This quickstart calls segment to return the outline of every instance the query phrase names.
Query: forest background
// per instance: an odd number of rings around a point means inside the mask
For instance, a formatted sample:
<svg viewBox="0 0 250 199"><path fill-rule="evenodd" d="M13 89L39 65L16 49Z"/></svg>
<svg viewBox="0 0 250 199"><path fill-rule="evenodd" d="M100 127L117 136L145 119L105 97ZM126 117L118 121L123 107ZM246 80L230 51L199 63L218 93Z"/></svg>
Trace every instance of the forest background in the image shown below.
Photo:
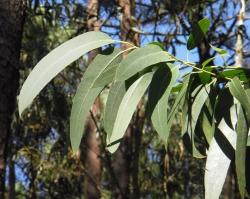
<svg viewBox="0 0 250 199"><path fill-rule="evenodd" d="M95 198L204 198L204 189L203 184L205 159L196 159L192 157L183 143L180 131L181 125L180 121L181 113L177 115L167 149L158 138L152 126L145 116L143 100L139 105L140 109L136 112L123 140L117 152L112 156L105 148L103 137L105 132L98 127L102 124L103 105L107 96L105 92L100 95L92 108L92 113L89 117L85 130L85 134L78 155L73 154L70 146L69 135L69 118L72 98L87 66L96 54L96 51L84 56L57 76L42 92L25 115L20 120L17 109L17 97L21 86L36 63L49 52L63 42L71 38L88 31L103 31L118 40L130 41L139 46L154 41L158 41L164 44L164 48L180 59L200 63L215 55L209 44L227 50L229 54L224 60L218 57L213 63L219 65L225 62L228 65L236 64L237 49L241 49L243 57L241 62L244 67L249 67L250 47L249 11L250 7L249 1L245 1L243 24L239 25L239 14L243 1L211 0L181 0L177 1L165 0L92 0L87 1L73 0L0 0L0 198L20 199ZM186 47L187 39L194 24L204 17L210 18L211 24L206 39L194 50L188 51ZM221 198L240 198L233 164L228 173ZM179 65L183 74L189 69L185 66ZM239 35L242 40L241 46L237 46ZM171 99L175 98L174 94Z"/></svg>

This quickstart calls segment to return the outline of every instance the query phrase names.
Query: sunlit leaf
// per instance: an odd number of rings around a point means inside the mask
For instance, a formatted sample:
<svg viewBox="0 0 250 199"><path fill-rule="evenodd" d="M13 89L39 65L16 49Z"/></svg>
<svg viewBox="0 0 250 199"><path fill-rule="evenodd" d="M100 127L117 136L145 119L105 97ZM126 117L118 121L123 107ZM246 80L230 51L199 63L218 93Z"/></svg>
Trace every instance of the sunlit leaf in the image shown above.
<svg viewBox="0 0 250 199"><path fill-rule="evenodd" d="M167 122L168 120L168 100L172 87L175 83L179 75L179 71L177 67L173 66L172 64L168 64L169 68L167 66L163 67L160 67L155 73L149 89L149 103L151 107L152 111L152 113L151 117L152 123L160 138L161 138L166 144L169 136L168 124Z"/></svg>
<svg viewBox="0 0 250 199"><path fill-rule="evenodd" d="M250 136L248 136L247 142L247 146L250 146Z"/></svg>
<svg viewBox="0 0 250 199"><path fill-rule="evenodd" d="M228 150L232 151L235 147L236 143L236 135L235 131L230 128L227 124L224 119L222 119L218 127L220 131L216 132L214 137L211 142L208 153L207 154L206 166L205 175L205 199L219 199L227 174L231 161L230 152L226 155L221 145L224 141L229 142L229 144L227 148L229 148ZM230 148L231 146L232 150Z"/></svg>
<svg viewBox="0 0 250 199"><path fill-rule="evenodd" d="M114 43L114 40L104 33L91 31L93 32L88 32L78 36L64 43L53 50L40 61L38 63L34 68L24 83L20 92L18 100L19 114L21 115L24 110L30 105L33 100L39 93L49 82L52 79L68 65L86 53L92 50L108 44Z"/></svg>
<svg viewBox="0 0 250 199"><path fill-rule="evenodd" d="M115 119L112 133L109 140L108 141L107 145L108 144L112 143L122 138L123 137L126 130L132 117L137 105L144 94L146 90L150 83L153 76L153 72L149 72L151 73L147 73L142 76L131 85L124 96L121 102ZM108 149L112 154L116 150L119 144L118 144L108 147Z"/></svg>
<svg viewBox="0 0 250 199"><path fill-rule="evenodd" d="M202 68L206 67L207 65L215 59L215 57L211 57L213 58L210 58L206 60L202 63Z"/></svg>
<svg viewBox="0 0 250 199"><path fill-rule="evenodd" d="M210 44L211 48L215 51L221 55L219 56L224 56L228 55L228 52L226 50L218 48Z"/></svg>
<svg viewBox="0 0 250 199"><path fill-rule="evenodd" d="M107 137L109 140L113 129L115 118L116 118L119 106L126 92L126 86L125 81L121 81L113 84L110 89L107 100L104 113L104 127L107 133Z"/></svg>
<svg viewBox="0 0 250 199"><path fill-rule="evenodd" d="M229 89L232 95L239 101L243 108L246 112L247 118L249 123L250 121L250 98L249 96L241 84L241 83L238 77L234 77L230 83L229 85Z"/></svg>
<svg viewBox="0 0 250 199"><path fill-rule="evenodd" d="M219 77L224 77L231 78L231 79L235 77L237 77L242 81L246 81L248 80L250 76L250 72L249 69L243 68L238 68L236 69L225 70L223 71L218 73Z"/></svg>
<svg viewBox="0 0 250 199"><path fill-rule="evenodd" d="M206 102L207 99L210 91L210 85L202 86L203 85L199 86L193 91L192 96L193 97L195 98L193 102L190 106L191 106L189 112L189 123L187 131L188 131L190 136L191 136L192 144L193 156L198 158L202 158L204 157L197 149L195 145L194 139L195 135L195 130L198 119L205 102Z"/></svg>
<svg viewBox="0 0 250 199"><path fill-rule="evenodd" d="M206 139L207 143L210 145L212 139L214 135L215 126L213 125L215 124L213 116L211 115L208 109L207 105L202 109L204 109L202 113L202 118L201 123L202 129Z"/></svg>
<svg viewBox="0 0 250 199"><path fill-rule="evenodd" d="M172 87L171 92L174 93L176 92L180 92L181 88L182 90L183 85L184 84L181 83L177 84L177 85Z"/></svg>
<svg viewBox="0 0 250 199"><path fill-rule="evenodd" d="M108 82L113 80L115 73L113 73L113 77L110 76L106 78L102 75L106 68L112 67L117 67L119 62L121 61L121 57L117 57L117 55L120 55L120 50L115 49L110 52L110 48L102 54L97 55L95 59L91 63L88 67L80 84L76 92L76 94L73 100L73 104L71 112L70 123L70 137L73 150L77 150L81 141L82 136L84 129L86 119L89 113L89 111L93 103L100 92ZM93 87L100 77L102 81L98 81L103 84L99 87Z"/></svg>
<svg viewBox="0 0 250 199"><path fill-rule="evenodd" d="M117 70L115 81L123 81L127 79L146 68L152 65L163 62L168 62L173 61L173 57L172 59L167 52L162 50L162 48L157 45L151 45L153 44L140 48L136 49L130 53L128 55L121 63Z"/></svg>
<svg viewBox="0 0 250 199"><path fill-rule="evenodd" d="M168 128L169 129L171 128L174 117L178 110L178 106L182 108L183 108L183 106L185 99L184 100L187 90L189 84L188 83L188 82L190 78L190 76L188 76L184 78L181 90L180 91L177 96L173 105L171 108L169 113L167 122ZM185 114L184 112L181 113ZM185 111L185 108L184 109Z"/></svg>
<svg viewBox="0 0 250 199"><path fill-rule="evenodd" d="M241 193L241 198L244 198L245 194L246 184L246 174L245 170L246 170L245 166L246 162L246 149L248 133L249 129L249 125L245 114L241 107L240 108L238 116L237 129L236 127L237 136L236 149L235 156L235 160L237 179L239 187L240 195Z"/></svg>

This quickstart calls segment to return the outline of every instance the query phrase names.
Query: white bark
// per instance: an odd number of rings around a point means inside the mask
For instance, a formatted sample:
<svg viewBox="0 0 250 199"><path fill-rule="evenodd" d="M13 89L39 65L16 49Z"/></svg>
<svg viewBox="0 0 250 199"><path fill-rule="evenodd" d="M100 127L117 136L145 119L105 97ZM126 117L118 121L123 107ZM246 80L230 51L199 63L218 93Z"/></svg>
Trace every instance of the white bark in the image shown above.
<svg viewBox="0 0 250 199"><path fill-rule="evenodd" d="M246 9L245 0L240 0L241 4L241 8L238 17L237 26L238 24L237 37L235 49L236 51L235 58L235 62L236 66L243 66L243 37L244 31L243 33L244 27L245 11Z"/></svg>

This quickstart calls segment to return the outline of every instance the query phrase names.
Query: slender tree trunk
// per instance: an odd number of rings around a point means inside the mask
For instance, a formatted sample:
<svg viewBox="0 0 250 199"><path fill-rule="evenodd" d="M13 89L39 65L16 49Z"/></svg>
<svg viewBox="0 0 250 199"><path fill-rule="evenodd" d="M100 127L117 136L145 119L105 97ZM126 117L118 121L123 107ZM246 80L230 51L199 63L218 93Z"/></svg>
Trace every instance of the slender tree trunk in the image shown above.
<svg viewBox="0 0 250 199"><path fill-rule="evenodd" d="M131 169L132 179L132 194L131 192L132 197L131 198L135 199L140 198L140 191L139 178L138 173L139 175L139 164L141 140L141 135L142 137L141 131L143 127L142 128L137 125L133 127L133 133L132 137L133 139L132 156L132 165ZM142 125L143 126L143 122L141 119L138 123L140 122Z"/></svg>
<svg viewBox="0 0 250 199"><path fill-rule="evenodd" d="M3 199L5 190L5 172L7 156L7 145L10 135L11 131L11 127L12 115L14 111L15 107L16 97L16 93L18 88L19 78L19 71L18 69L20 52L21 42L22 30L24 19L24 11L25 9L24 0L0 0L0 54L0 120L0 198Z"/></svg>
<svg viewBox="0 0 250 199"><path fill-rule="evenodd" d="M97 137L95 124L91 118L90 117L87 124L86 133L86 144L87 148L85 160L84 160L86 168L87 171L89 176L85 178L85 194L86 198L91 199L97 199L101 197L100 192L98 188L100 184L101 176L101 168L100 149L99 145L100 141L101 140ZM89 32L90 31L99 31L100 29L100 23L98 19L99 13L99 0L89 0L88 3L88 19L87 24ZM95 115L97 115L100 109L99 100L96 100L96 101L93 107L94 109L93 111ZM96 56L97 52L98 51L92 51L89 55L89 63Z"/></svg>
<svg viewBox="0 0 250 199"><path fill-rule="evenodd" d="M246 6L245 4L245 0L241 0L241 8L239 13L237 22L238 24L237 36L235 48L236 51L235 56L235 62L236 66L243 66L243 44L244 28L245 30L244 23L244 18Z"/></svg>

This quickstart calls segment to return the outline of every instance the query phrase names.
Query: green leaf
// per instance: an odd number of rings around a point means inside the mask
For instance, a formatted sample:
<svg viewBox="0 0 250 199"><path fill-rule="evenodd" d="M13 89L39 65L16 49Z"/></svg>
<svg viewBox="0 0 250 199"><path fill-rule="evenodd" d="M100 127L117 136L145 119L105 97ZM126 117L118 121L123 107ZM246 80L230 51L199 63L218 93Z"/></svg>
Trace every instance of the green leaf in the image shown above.
<svg viewBox="0 0 250 199"><path fill-rule="evenodd" d="M202 68L206 67L209 63L213 61L216 57L211 57L213 58L210 58L206 60L202 63Z"/></svg>
<svg viewBox="0 0 250 199"><path fill-rule="evenodd" d="M249 147L250 145L250 136L249 134L247 141L247 145L245 145Z"/></svg>
<svg viewBox="0 0 250 199"><path fill-rule="evenodd" d="M249 69L243 68L239 68L235 69L225 70L221 72L220 71L218 75L221 77L225 77L229 78L233 79L231 78L237 77L242 81L247 81L249 79L250 73Z"/></svg>
<svg viewBox="0 0 250 199"><path fill-rule="evenodd" d="M239 187L240 195L241 193L241 198L244 198L245 194L246 184L246 174L245 170L246 170L245 166L246 162L246 150L247 140L249 128L248 122L245 114L242 108L240 107L237 125L236 131L237 133L237 139L236 146L235 159L236 169L237 179Z"/></svg>
<svg viewBox="0 0 250 199"><path fill-rule="evenodd" d="M126 92L126 86L125 81L120 81L122 82L116 82L112 85L111 86L108 96L104 112L104 129L106 130L107 134L107 139L110 139L110 137L112 133L115 119L116 119L117 114L119 106Z"/></svg>
<svg viewBox="0 0 250 199"><path fill-rule="evenodd" d="M150 83L153 76L153 72L149 72L151 73L147 73L142 76L131 85L124 96L121 102L117 113L117 117L115 118L113 130L109 140L107 144L113 143L114 142L122 138L127 128L135 110L138 103L145 92L147 88ZM118 144L108 147L108 149L112 154L118 148Z"/></svg>
<svg viewBox="0 0 250 199"><path fill-rule="evenodd" d="M202 113L202 118L201 123L202 129L206 139L207 142L210 146L210 144L214 135L215 127L212 115L211 116L208 110L205 110L209 108L206 106L203 108L205 109Z"/></svg>
<svg viewBox="0 0 250 199"><path fill-rule="evenodd" d="M184 101L182 109L181 118L181 124L182 128L181 135L184 136L187 131L188 125L188 105L189 105L187 100L184 100L186 99L184 96L184 98L183 102Z"/></svg>
<svg viewBox="0 0 250 199"><path fill-rule="evenodd" d="M147 44L150 45L155 45L159 46L162 50L165 50L165 47L163 43L161 42L151 42Z"/></svg>
<svg viewBox="0 0 250 199"><path fill-rule="evenodd" d="M220 122L218 127L220 131L215 133L215 137L212 139L207 156L206 164L205 177L205 199L219 199L227 174L229 166L230 166L231 160L224 152L224 151L221 146L225 140L229 142L233 148L235 148L236 142L236 134L227 124L223 118ZM218 136L216 135L221 135L222 133L222 136ZM224 138L224 140L221 139Z"/></svg>
<svg viewBox="0 0 250 199"><path fill-rule="evenodd" d="M155 73L152 81L149 88L149 105L152 109L152 113L151 117L152 123L160 138L161 138L166 144L169 136L168 122L167 124L168 118L168 100L171 90L177 79L179 75L179 72L178 67L173 66L172 64L168 64L169 67L165 66L166 67L160 67Z"/></svg>
<svg viewBox="0 0 250 199"><path fill-rule="evenodd" d="M115 73L113 73L113 77L106 78L103 76L103 72L107 68L118 66L119 61L121 61L121 57L117 56L121 54L121 51L117 49L111 50L114 52L110 52L110 49L108 49L102 54L98 54L95 58L91 63L84 74L83 78L77 90L74 98L71 112L70 123L70 137L73 150L77 150L81 141L82 136L84 129L85 121L89 113L89 111L96 98L106 84L110 83L109 81L113 80ZM93 87L101 77L100 87Z"/></svg>
<svg viewBox="0 0 250 199"><path fill-rule="evenodd" d="M187 49L190 50L194 49L203 39L208 31L210 24L210 23L209 19L205 18L203 18L196 24L194 24L192 31L192 32L189 37L187 43Z"/></svg>
<svg viewBox="0 0 250 199"><path fill-rule="evenodd" d="M202 72L198 74L198 75L200 79L202 84L206 84L210 82L212 78L211 79L211 74L210 74L206 72ZM205 67L204 70L211 72L212 72L213 68L211 67Z"/></svg>
<svg viewBox="0 0 250 199"><path fill-rule="evenodd" d="M178 106L182 108L183 108L183 105L185 101L185 98L183 101L183 97L184 99L185 97L189 83L190 76L186 76L183 81L182 87L176 98L174 103L169 113L168 119L167 121L168 129L170 129L172 125L172 123L176 113L177 113L178 107ZM182 114L186 114L183 112L182 110Z"/></svg>
<svg viewBox="0 0 250 199"><path fill-rule="evenodd" d="M240 81L238 77L234 77L231 81L229 85L229 89L232 95L239 101L243 108L246 112L248 122L250 123L250 99L247 93L243 87L242 86Z"/></svg>
<svg viewBox="0 0 250 199"><path fill-rule="evenodd" d="M92 31L92 32L85 33L74 38L64 43L53 50L40 61L38 63L34 68L24 83L20 92L18 100L19 114L21 115L24 110L30 105L33 100L39 93L49 82L52 79L68 65L79 58L84 54L92 50L108 44L114 43L114 41L107 35L101 32L96 32Z"/></svg>
<svg viewBox="0 0 250 199"><path fill-rule="evenodd" d="M189 75L187 76L186 77L186 81L187 89L186 87L184 91L183 89L184 94L182 95L184 95L180 102L182 102L181 105L182 105L181 120L181 124L182 128L181 135L184 136L187 131L188 125L188 115L189 107L191 88L193 80L193 76Z"/></svg>
<svg viewBox="0 0 250 199"><path fill-rule="evenodd" d="M180 92L183 86L183 83L181 83L177 84L177 85L172 87L171 92L171 93Z"/></svg>
<svg viewBox="0 0 250 199"><path fill-rule="evenodd" d="M190 136L191 136L192 144L193 156L198 158L202 158L204 157L197 149L195 145L194 139L195 135L195 131L196 125L202 109L209 95L210 90L210 86L208 85L204 86L200 85L194 90L191 97L193 98L193 97L195 98L192 104L191 105L188 116L189 117L188 121L189 121L187 130Z"/></svg>
<svg viewBox="0 0 250 199"><path fill-rule="evenodd" d="M152 65L163 62L167 62L174 61L173 58L171 58L167 52L162 50L158 45L152 45L152 44L144 47L135 49L135 50L128 54L128 56L124 59L123 60L117 70L115 80L118 81L123 81L127 79L135 74Z"/></svg>
<svg viewBox="0 0 250 199"><path fill-rule="evenodd" d="M226 50L218 48L210 44L211 48L215 51L221 55L219 56L224 56L228 55L228 52Z"/></svg>
<svg viewBox="0 0 250 199"><path fill-rule="evenodd" d="M117 53L112 54L115 56L113 57L111 57L111 59L108 64L106 64L107 67L105 69L100 75L95 82L93 86L94 87L98 87L106 85L113 81L114 79L117 68L119 65L122 59L122 53L125 51L121 51L116 49L116 51Z"/></svg>

